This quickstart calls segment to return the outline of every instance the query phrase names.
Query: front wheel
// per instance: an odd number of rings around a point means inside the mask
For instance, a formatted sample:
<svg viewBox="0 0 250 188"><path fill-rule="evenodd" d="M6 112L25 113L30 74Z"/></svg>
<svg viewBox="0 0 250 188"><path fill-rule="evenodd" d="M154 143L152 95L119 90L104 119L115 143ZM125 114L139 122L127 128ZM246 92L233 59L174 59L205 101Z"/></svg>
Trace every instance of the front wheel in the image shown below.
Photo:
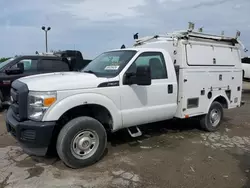
<svg viewBox="0 0 250 188"><path fill-rule="evenodd" d="M223 118L223 109L222 105L218 102L213 102L210 107L208 114L204 115L201 119L200 121L201 127L205 130L209 132L213 132L218 130L221 123L221 121Z"/></svg>
<svg viewBox="0 0 250 188"><path fill-rule="evenodd" d="M72 168L80 168L91 165L99 160L103 155L106 148L107 142L107 138L106 131L102 124L97 120L90 117L79 117L70 121L63 127L58 136L57 140L56 149L57 147L57 152L61 160L68 166Z"/></svg>

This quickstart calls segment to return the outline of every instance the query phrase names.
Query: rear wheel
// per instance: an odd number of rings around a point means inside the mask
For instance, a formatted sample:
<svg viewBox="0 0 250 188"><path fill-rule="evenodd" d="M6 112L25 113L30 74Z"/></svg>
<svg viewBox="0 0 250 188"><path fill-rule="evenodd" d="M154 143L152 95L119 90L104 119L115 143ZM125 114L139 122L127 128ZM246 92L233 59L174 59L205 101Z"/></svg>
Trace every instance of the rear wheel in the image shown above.
<svg viewBox="0 0 250 188"><path fill-rule="evenodd" d="M70 121L63 127L58 136L56 148L57 148L57 152L62 161L68 166L72 168L79 168L83 167L88 166L98 161L102 156L106 147L107 143L107 138L106 131L102 124L97 120L90 117L79 117Z"/></svg>
<svg viewBox="0 0 250 188"><path fill-rule="evenodd" d="M222 105L218 102L213 102L210 107L208 114L204 115L201 119L200 121L201 127L205 130L209 132L213 132L218 130L220 125L223 118L223 109Z"/></svg>

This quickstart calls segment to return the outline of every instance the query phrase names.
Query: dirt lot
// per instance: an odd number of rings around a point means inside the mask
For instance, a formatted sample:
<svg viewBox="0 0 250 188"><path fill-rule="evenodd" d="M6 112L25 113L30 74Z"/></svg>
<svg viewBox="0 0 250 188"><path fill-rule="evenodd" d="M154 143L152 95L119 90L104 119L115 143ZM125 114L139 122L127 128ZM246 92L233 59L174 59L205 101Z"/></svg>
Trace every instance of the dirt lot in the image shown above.
<svg viewBox="0 0 250 188"><path fill-rule="evenodd" d="M12 137L7 134L3 118L4 114L3 112L0 117L0 188L6 187L25 188L59 187L84 188L91 187L104 188L108 187L151 188L216 188L231 188L250 187L250 83L245 83L243 95L243 100L247 101L243 107L225 112L225 119L219 132L215 133L206 133L199 129L196 122L192 120L186 121L170 121L149 125L143 130L144 136L138 139L133 139L129 137L127 133L123 131L111 136L108 149L106 154L102 160L96 164L87 168L79 170L73 170L66 167L57 157L45 158L31 157L23 153L21 149Z"/></svg>

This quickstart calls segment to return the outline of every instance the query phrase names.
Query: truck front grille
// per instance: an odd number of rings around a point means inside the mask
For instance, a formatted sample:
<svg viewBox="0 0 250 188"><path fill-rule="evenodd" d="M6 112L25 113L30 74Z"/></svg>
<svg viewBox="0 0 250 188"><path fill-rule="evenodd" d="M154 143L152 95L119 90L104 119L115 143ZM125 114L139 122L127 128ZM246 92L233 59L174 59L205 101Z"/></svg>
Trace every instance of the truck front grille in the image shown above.
<svg viewBox="0 0 250 188"><path fill-rule="evenodd" d="M27 119L27 102L28 92L28 88L26 84L17 80L16 80L12 83L11 94L11 106L10 106L14 113L13 116L16 120L21 121Z"/></svg>
<svg viewBox="0 0 250 188"><path fill-rule="evenodd" d="M18 94L16 89L12 88L11 89L11 103L12 101L11 107L14 113L14 118L18 120L20 120L19 113L19 109L18 98Z"/></svg>

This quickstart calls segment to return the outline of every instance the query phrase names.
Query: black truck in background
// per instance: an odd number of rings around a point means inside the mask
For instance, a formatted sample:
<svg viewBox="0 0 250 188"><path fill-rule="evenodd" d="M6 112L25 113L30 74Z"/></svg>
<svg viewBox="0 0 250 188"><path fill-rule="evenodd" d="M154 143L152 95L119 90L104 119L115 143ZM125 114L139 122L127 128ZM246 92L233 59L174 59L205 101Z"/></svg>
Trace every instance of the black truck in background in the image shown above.
<svg viewBox="0 0 250 188"><path fill-rule="evenodd" d="M74 71L78 71L85 67L91 60L87 59L83 59L83 57L80 51L72 50L66 50L64 51L56 52L52 54L46 54L28 55L18 56L11 58L4 62L0 63L0 109L2 109L4 105L10 105L10 93L11 83L15 80L22 77L38 74L54 72Z"/></svg>

